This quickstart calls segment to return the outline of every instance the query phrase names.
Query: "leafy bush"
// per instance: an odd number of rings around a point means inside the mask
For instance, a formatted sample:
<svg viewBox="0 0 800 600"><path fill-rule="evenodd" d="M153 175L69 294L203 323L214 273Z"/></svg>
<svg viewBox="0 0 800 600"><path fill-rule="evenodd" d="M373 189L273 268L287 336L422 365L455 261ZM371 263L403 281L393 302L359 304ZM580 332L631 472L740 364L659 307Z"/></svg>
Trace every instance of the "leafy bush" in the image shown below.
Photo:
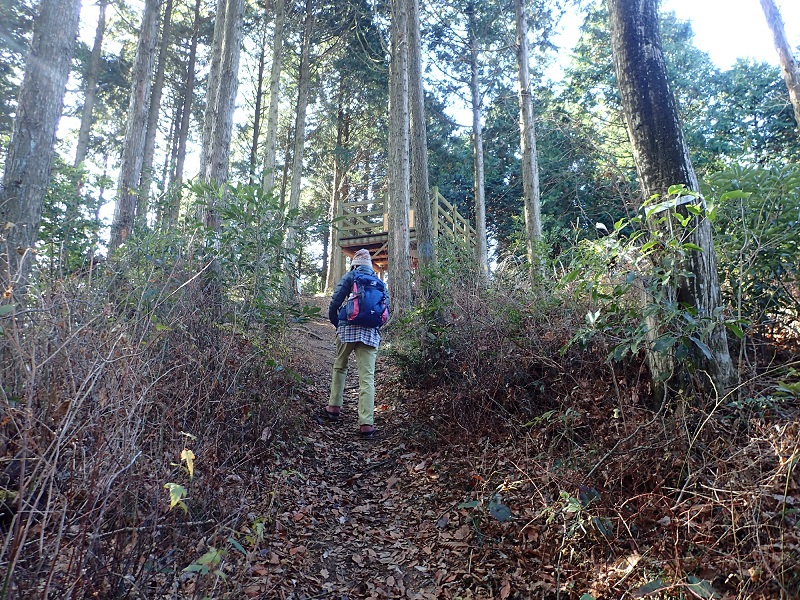
<svg viewBox="0 0 800 600"><path fill-rule="evenodd" d="M796 164L768 169L734 167L709 177L707 195L718 199L712 214L716 248L719 260L720 276L726 301L733 309L737 317L750 323L757 333L800 338L800 195L800 168Z"/></svg>
<svg viewBox="0 0 800 600"><path fill-rule="evenodd" d="M600 333L612 344L609 358L618 361L637 354L640 350L665 355L693 367L699 366L700 356L712 361L712 354L707 342L713 329L723 321L737 337L743 336L740 324L733 319L723 319L724 307L719 307L714 315L700 315L695 307L679 301L677 292L683 281L695 276L685 268L689 252L701 252L699 247L686 239L695 219L703 214L700 207L683 201L689 192L682 186L674 186L665 201L645 204L641 216L617 221L608 235L597 240L581 240L563 284L573 284L576 297L588 300L589 309L585 316L585 325L577 330L573 341L585 346L588 340ZM670 377L671 372L653 374L658 378ZM685 215L677 209L680 204L686 211Z"/></svg>

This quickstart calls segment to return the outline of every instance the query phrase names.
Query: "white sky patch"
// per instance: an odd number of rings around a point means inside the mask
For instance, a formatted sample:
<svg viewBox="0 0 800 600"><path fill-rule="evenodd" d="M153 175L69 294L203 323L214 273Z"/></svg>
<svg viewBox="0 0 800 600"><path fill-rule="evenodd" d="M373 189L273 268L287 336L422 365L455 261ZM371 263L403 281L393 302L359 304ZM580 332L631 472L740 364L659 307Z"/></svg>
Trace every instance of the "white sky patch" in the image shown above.
<svg viewBox="0 0 800 600"><path fill-rule="evenodd" d="M777 65L778 60L772 37L759 1L755 0L663 0L661 10L672 10L681 19L691 21L695 35L695 46L708 53L713 62L721 68L728 69L734 64L737 58L749 58ZM796 0L776 0L783 19L788 40L797 56L797 48L800 44L800 3Z"/></svg>

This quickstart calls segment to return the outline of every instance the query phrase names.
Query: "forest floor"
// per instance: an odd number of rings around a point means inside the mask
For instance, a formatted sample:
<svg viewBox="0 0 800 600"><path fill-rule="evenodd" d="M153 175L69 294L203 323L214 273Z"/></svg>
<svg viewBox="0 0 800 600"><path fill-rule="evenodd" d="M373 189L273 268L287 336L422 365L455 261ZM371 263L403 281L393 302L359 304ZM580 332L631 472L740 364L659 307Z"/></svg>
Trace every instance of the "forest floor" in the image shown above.
<svg viewBox="0 0 800 600"><path fill-rule="evenodd" d="M290 443L270 468L273 488L265 487L259 497L246 502L252 514L273 515L274 531L267 535L257 556L251 553L237 573L246 576L240 586L246 596L254 598L404 598L417 599L491 597L508 598L513 590L522 589L512 585L514 572L521 581L525 565L489 544L480 530L477 499L484 478L478 473L490 465L469 465L472 446L440 448L408 413L414 402L405 402L395 368L383 357L379 358L376 371L376 427L381 435L368 441L357 437L357 375L353 359L349 370L341 422L320 425L314 417L327 402L335 344L335 329L322 317L299 326L290 339L293 367L305 378L299 394L297 410L303 414L299 444ZM536 585L555 590L556 575L550 566L538 575ZM493 534L518 532L524 524L518 518L503 525L495 523Z"/></svg>
<svg viewBox="0 0 800 600"><path fill-rule="evenodd" d="M376 427L382 435L371 441L357 437L357 374L351 359L341 422L320 424L315 417L327 402L336 331L324 317L316 317L289 332L289 368L300 376L289 406L295 423L290 435L276 436L274 450L253 472L229 476L231 506L239 505L237 542L230 542L217 576L184 573L176 597L238 597L304 600L370 598L448 599L515 598L800 598L795 586L800 579L800 536L797 528L800 481L792 465L800 456L800 421L793 417L750 424L752 436L737 436L723 418L720 430L702 438L702 460L688 476L680 467L701 443L699 434L689 443L638 397L638 387L617 392L618 403L609 399L624 380L599 382L583 367L584 380L574 379L572 408L546 412L527 424L504 422L509 416L488 421L489 426L470 430L435 413L437 405L459 410L447 387L404 386L398 368L382 353L377 365ZM221 542L216 537L197 544L196 555ZM674 486L683 472L683 489ZM687 424L703 417L689 415Z"/></svg>

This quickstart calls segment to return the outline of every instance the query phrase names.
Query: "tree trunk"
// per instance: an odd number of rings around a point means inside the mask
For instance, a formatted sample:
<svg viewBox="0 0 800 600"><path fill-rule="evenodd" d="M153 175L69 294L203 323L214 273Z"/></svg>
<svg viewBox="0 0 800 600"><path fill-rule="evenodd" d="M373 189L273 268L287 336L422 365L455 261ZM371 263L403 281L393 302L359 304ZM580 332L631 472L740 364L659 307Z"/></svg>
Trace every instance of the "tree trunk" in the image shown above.
<svg viewBox="0 0 800 600"><path fill-rule="evenodd" d="M284 151L284 162L282 170L281 185L279 196L279 203L281 212L285 211L286 205L286 191L289 180L289 170L291 159L293 135L293 131L291 127L287 127L287 136Z"/></svg>
<svg viewBox="0 0 800 600"><path fill-rule="evenodd" d="M243 10L243 0L227 0L225 15L224 39L219 67L219 75L215 78L218 83L218 88L215 96L217 103L206 167L204 182L218 186L227 182L229 169L229 157L233 128L233 116L239 81L238 74L242 40ZM214 214L207 226L214 228L218 225Z"/></svg>
<svg viewBox="0 0 800 600"><path fill-rule="evenodd" d="M419 16L419 0L408 0L407 24L408 28L408 70L410 114L411 190L415 211L415 230L421 289L426 295L429 284L425 277L429 268L435 264L435 250L428 170L428 157L424 91L422 79L421 48Z"/></svg>
<svg viewBox="0 0 800 600"><path fill-rule="evenodd" d="M481 103L479 76L477 28L475 14L475 4L472 0L468 5L470 60L471 72L470 85L473 125L474 169L475 209L476 253L478 271L481 277L488 279L489 270L488 265L488 244L486 227L485 190Z"/></svg>
<svg viewBox="0 0 800 600"><path fill-rule="evenodd" d="M61 114L68 75L78 29L80 0L43 0L33 26L33 36L18 99L12 135L5 164L3 182L0 192L0 218L5 227L1 235L5 238L5 246L0 253L0 279L3 291L9 291L18 283L23 292L32 264L32 250L36 242L41 218L43 202L51 171L56 131Z"/></svg>
<svg viewBox="0 0 800 600"><path fill-rule="evenodd" d="M167 224L171 226L177 222L179 215L182 192L183 178L189 129L191 118L195 81L195 68L199 33L201 0L196 0L194 12L193 30L191 39L185 84L183 94L183 103L180 126L178 134L178 142L174 177L170 186L169 210L167 216Z"/></svg>
<svg viewBox="0 0 800 600"><path fill-rule="evenodd" d="M132 84L128 111L126 135L123 147L117 191L116 207L111 229L110 251L116 249L130 236L134 223L143 158L151 87L151 82L157 34L160 0L146 0L135 61L131 73Z"/></svg>
<svg viewBox="0 0 800 600"><path fill-rule="evenodd" d="M156 222L159 226L166 223L165 212L169 210L169 198L170 186L173 179L177 156L177 139L182 117L183 99L176 95L172 109L173 116L170 121L170 127L165 146L165 156L162 168L159 188L162 193L162 200L157 204Z"/></svg>
<svg viewBox="0 0 800 600"><path fill-rule="evenodd" d="M283 50L283 38L286 12L284 0L277 0L275 9L276 13L274 31L272 63L270 73L270 93L266 134L264 168L264 190L268 191L274 189L275 173L274 175L276 154L280 80Z"/></svg>
<svg viewBox="0 0 800 600"><path fill-rule="evenodd" d="M658 26L657 0L608 0L614 63L627 126L644 198L666 195L669 186L682 184L691 190L698 190L698 183L679 122L675 101L668 83ZM720 289L710 223L704 214L694 218L685 240L700 247L700 251L688 251L684 264L679 265L679 271L692 273L692 277L681 277L676 295L677 302L697 310L697 317L718 320L717 311L721 304ZM724 326L719 321L706 342L713 357L710 361L696 347L693 356L695 366L707 372L720 392L732 382L733 372ZM650 351L652 375L657 379L665 368L672 370L661 358L665 356ZM700 208L705 209L704 201L699 197ZM658 333L651 328L653 336Z"/></svg>
<svg viewBox="0 0 800 600"><path fill-rule="evenodd" d="M524 0L515 0L517 58L518 68L522 167L527 249L532 278L543 275L543 261L541 255L542 229L541 225L538 163L532 95L529 72L529 57L527 36L528 30L524 4Z"/></svg>
<svg viewBox="0 0 800 600"><path fill-rule="evenodd" d="M345 116L344 105L344 91L343 76L340 76L339 89L337 97L337 141L334 153L333 186L331 204L329 214L331 225L329 229L330 248L330 255L324 288L326 293L331 293L338 280L337 275L341 270L344 257L338 242L338 223L334 222L335 218L339 215L342 201L341 195L343 176L343 171L341 153L346 135L350 135L345 130L349 123Z"/></svg>
<svg viewBox="0 0 800 600"><path fill-rule="evenodd" d="M149 194L153 178L153 163L155 151L155 143L158 130L158 122L161 106L161 100L164 83L167 54L168 53L171 34L171 20L173 4L173 0L166 0L158 61L148 112L147 124L138 201L136 216L137 223L146 226L149 200Z"/></svg>
<svg viewBox="0 0 800 600"><path fill-rule="evenodd" d="M211 49L211 63L206 88L206 105L204 113L201 142L200 169L200 176L204 181L208 170L208 158L214 126L217 116L217 96L219 92L220 63L222 56L225 31L225 18L227 7L227 0L217 0L214 28Z"/></svg>
<svg viewBox="0 0 800 600"><path fill-rule="evenodd" d="M99 0L99 14L95 37L90 59L89 70L87 74L84 101L79 132L74 166L78 167L85 159L88 152L89 141L92 119L93 108L96 96L99 68L106 22L105 17L106 8L108 4L107 0Z"/></svg>
<svg viewBox="0 0 800 600"><path fill-rule="evenodd" d="M310 82L310 51L311 37L314 21L314 12L313 0L306 0L305 9L305 21L300 60L293 155L288 208L289 214L299 208L300 187L303 169L303 161L305 138L305 124ZM297 220L295 216L291 216L288 221L284 246L290 256L295 249ZM290 295L295 294L295 266L290 257L287 261L285 276L285 291Z"/></svg>
<svg viewBox="0 0 800 600"><path fill-rule="evenodd" d="M780 66L793 108L798 129L800 129L800 71L785 34L784 24L774 0L760 0L761 5L769 27L772 32L776 49L778 53Z"/></svg>
<svg viewBox="0 0 800 600"><path fill-rule="evenodd" d="M389 197L388 270L392 296L393 317L401 316L409 311L412 305L409 228L410 192L409 183L410 172L409 157L409 132L408 32L406 0L391 0L391 39L390 56L388 157Z"/></svg>
<svg viewBox="0 0 800 600"><path fill-rule="evenodd" d="M253 184L257 165L258 146L260 134L261 118L263 99L263 91L267 36L266 17L263 31L260 51L259 55L257 79L254 113L253 132L251 140L251 144L249 160L249 184Z"/></svg>

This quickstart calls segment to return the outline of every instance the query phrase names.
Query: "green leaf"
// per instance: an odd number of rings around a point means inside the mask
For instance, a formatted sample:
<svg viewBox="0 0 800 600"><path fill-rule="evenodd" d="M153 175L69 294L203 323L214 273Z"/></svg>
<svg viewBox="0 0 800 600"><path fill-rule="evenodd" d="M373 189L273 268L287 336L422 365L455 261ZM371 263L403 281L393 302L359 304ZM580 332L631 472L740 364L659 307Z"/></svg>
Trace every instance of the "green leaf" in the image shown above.
<svg viewBox="0 0 800 600"><path fill-rule="evenodd" d="M703 342L694 336L690 336L689 338L701 351L705 357L709 360L713 360L713 356L709 347Z"/></svg>
<svg viewBox="0 0 800 600"><path fill-rule="evenodd" d="M241 553L245 555L247 554L246 550L244 548L239 542L232 537L229 537L227 541L237 550Z"/></svg>
<svg viewBox="0 0 800 600"><path fill-rule="evenodd" d="M207 574L209 572L209 568L204 565L196 563L192 563L183 569L184 572L198 572L203 574Z"/></svg>
<svg viewBox="0 0 800 600"><path fill-rule="evenodd" d="M735 323L727 323L728 329L740 340L744 339L744 333L742 329Z"/></svg>
<svg viewBox="0 0 800 600"><path fill-rule="evenodd" d="M695 216L701 216L703 212L703 208L699 206L694 204L687 204L686 208L688 212Z"/></svg>
<svg viewBox="0 0 800 600"><path fill-rule="evenodd" d="M702 247L696 244L687 242L683 244L683 249L686 250L693 250L701 252L703 251Z"/></svg>
<svg viewBox="0 0 800 600"><path fill-rule="evenodd" d="M659 243L658 240L650 240L643 245L641 249L642 254L644 254Z"/></svg>
<svg viewBox="0 0 800 600"><path fill-rule="evenodd" d="M211 546L208 551L195 561L200 564L207 565L215 565L219 564L224 553L224 550L219 550Z"/></svg>
<svg viewBox="0 0 800 600"><path fill-rule="evenodd" d="M679 213L674 211L673 215L680 223L684 228L687 227L692 218L691 215L685 216L685 217Z"/></svg>
<svg viewBox="0 0 800 600"><path fill-rule="evenodd" d="M13 312L16 306L17 305L11 304L7 304L9 305L4 305L0 306L0 317L7 315L12 312Z"/></svg>
<svg viewBox="0 0 800 600"><path fill-rule="evenodd" d="M170 509L174 508L176 505L180 505L185 508L183 505L182 499L186 496L186 488L178 484L172 483L165 483L164 488L168 490L170 498Z"/></svg>
<svg viewBox="0 0 800 600"><path fill-rule="evenodd" d="M702 580L693 576L687 576L687 588L701 598L706 599L720 598L721 597L714 589L711 583L705 580Z"/></svg>
<svg viewBox="0 0 800 600"><path fill-rule="evenodd" d="M668 195L673 196L679 196L679 197L687 195L691 193L689 189L687 188L685 184L678 184L669 186L668 191Z"/></svg>
<svg viewBox="0 0 800 600"><path fill-rule="evenodd" d="M474 508L478 506L480 502L477 500L474 500L470 501L466 501L459 504L457 508L462 509L470 509Z"/></svg>
<svg viewBox="0 0 800 600"><path fill-rule="evenodd" d="M653 350L656 352L663 352L669 349L677 342L677 338L669 336L665 336L656 340L653 345Z"/></svg>
<svg viewBox="0 0 800 600"><path fill-rule="evenodd" d="M738 199L745 199L749 198L752 194L751 192L746 192L739 190L733 190L728 192L723 193L720 197L720 202L725 202L729 200Z"/></svg>
<svg viewBox="0 0 800 600"><path fill-rule="evenodd" d="M511 511L508 506L505 505L500 502L492 501L489 506L489 511L490 515L500 522L504 522L510 519L512 515Z"/></svg>
<svg viewBox="0 0 800 600"><path fill-rule="evenodd" d="M584 593L580 598L580 600L595 600L594 596L588 593Z"/></svg>
<svg viewBox="0 0 800 600"><path fill-rule="evenodd" d="M636 598L640 598L649 595L667 587L668 587L666 583L659 578L651 581L633 590L632 595Z"/></svg>

